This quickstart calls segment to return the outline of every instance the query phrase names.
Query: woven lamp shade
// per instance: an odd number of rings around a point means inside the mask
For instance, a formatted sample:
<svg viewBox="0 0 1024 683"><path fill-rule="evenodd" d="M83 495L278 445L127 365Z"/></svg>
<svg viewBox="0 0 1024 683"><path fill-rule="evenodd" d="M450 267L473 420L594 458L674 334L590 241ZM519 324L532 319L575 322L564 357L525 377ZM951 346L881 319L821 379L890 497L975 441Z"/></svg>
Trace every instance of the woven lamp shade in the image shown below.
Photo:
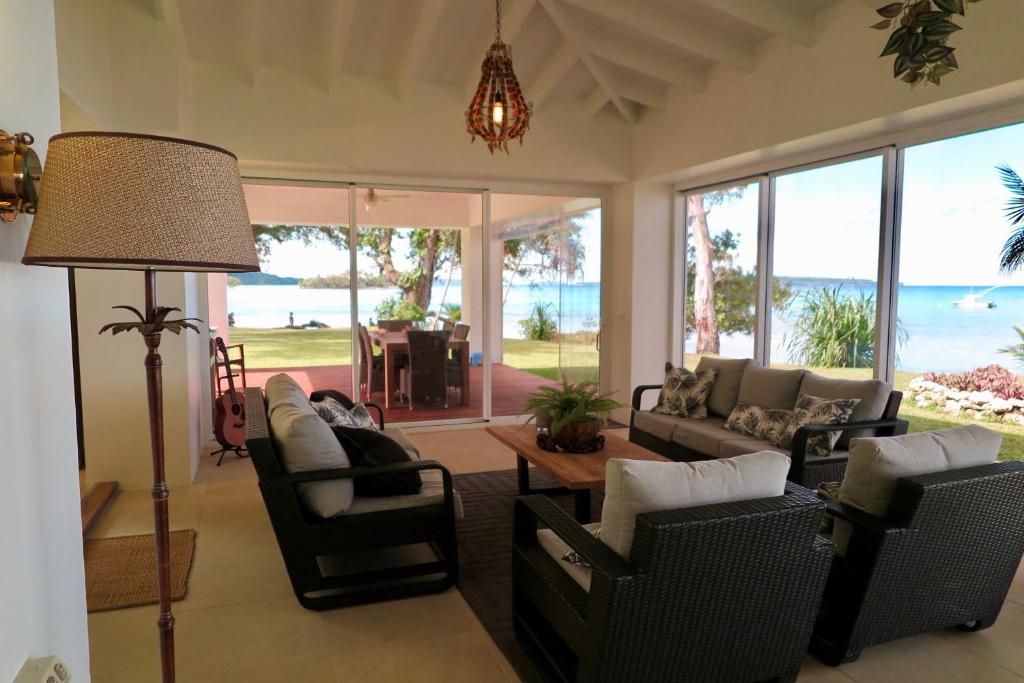
<svg viewBox="0 0 1024 683"><path fill-rule="evenodd" d="M129 133L79 132L55 135L50 140L37 208L23 264L68 267L205 272L240 272L260 270L253 235L243 193L236 156L225 150L193 141Z"/></svg>

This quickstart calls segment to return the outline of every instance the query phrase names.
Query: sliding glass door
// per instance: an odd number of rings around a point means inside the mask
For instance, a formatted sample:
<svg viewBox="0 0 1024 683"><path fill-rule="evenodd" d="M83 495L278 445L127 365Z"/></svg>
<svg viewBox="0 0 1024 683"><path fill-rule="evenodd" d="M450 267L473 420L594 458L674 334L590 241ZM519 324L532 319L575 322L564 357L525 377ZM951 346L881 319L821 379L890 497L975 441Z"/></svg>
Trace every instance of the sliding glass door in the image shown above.
<svg viewBox="0 0 1024 683"><path fill-rule="evenodd" d="M352 336L350 324L349 257L348 237L349 201L347 186L318 186L246 182L244 187L262 272L228 276L226 291L211 289L211 310L225 311L225 318L218 326L218 333L231 345L243 345L229 350L233 359L245 353L246 381L249 386L261 386L271 375L285 371L309 390L331 388L352 394Z"/></svg>
<svg viewBox="0 0 1024 683"><path fill-rule="evenodd" d="M389 187L356 187L356 209L358 232L356 267L358 308L357 315L362 347L371 361L369 371L373 400L385 406L392 422L454 420L483 418L482 338L484 334L482 262L483 258L481 193L477 192L432 191ZM429 338L419 332L447 335L447 345L431 349Z"/></svg>
<svg viewBox="0 0 1024 683"><path fill-rule="evenodd" d="M538 387L561 380L599 382L600 373L602 222L600 199L531 195L491 194L491 250L501 256L500 297L495 297L500 307L500 327L495 327L492 402L494 415L521 415L525 396Z"/></svg>

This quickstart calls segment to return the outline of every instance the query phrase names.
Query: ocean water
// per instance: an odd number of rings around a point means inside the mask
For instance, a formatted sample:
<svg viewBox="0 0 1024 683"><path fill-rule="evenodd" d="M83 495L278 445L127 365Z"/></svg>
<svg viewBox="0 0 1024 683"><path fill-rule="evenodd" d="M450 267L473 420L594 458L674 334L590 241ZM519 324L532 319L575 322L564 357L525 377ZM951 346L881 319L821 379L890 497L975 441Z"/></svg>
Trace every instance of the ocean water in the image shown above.
<svg viewBox="0 0 1024 683"><path fill-rule="evenodd" d="M334 327L348 327L350 323L350 294L348 289L303 289L295 285L240 285L228 289L228 310L234 314L236 325L240 327L273 328L287 326L290 312L294 314L295 323L300 325L315 319ZM529 317L535 302L551 304L554 315L562 309L562 332L596 330L600 315L600 286L596 283L581 283L561 287L556 283L536 285L512 285L503 308L503 335L508 338L522 338L518 322ZM377 319L376 308L384 300L399 293L398 289L382 288L364 288L359 291L358 320L364 324ZM436 283L432 291L431 310L438 310L442 301L449 303L461 303L461 283L453 281L446 295L444 283Z"/></svg>
<svg viewBox="0 0 1024 683"><path fill-rule="evenodd" d="M1024 325L1024 287L1001 287L985 294L984 300L996 303L996 308L964 309L952 304L971 293L982 294L989 286L901 286L898 292L898 318L900 327L908 334L906 341L897 349L897 369L914 372L937 372L960 371L996 363L1020 372L1024 370L1008 355L999 353L999 349L1021 341L1013 329L1013 325ZM799 311L799 296L808 287L794 287L798 297L786 316L773 316L772 358L778 360L787 358L783 340L790 333L792 317ZM745 345L752 349L752 340L730 340L730 344ZM866 294L873 294L875 289L873 284L858 287Z"/></svg>
<svg viewBox="0 0 1024 683"><path fill-rule="evenodd" d="M1021 341L1012 328L1015 324L1024 326L1024 287L1002 287L988 293L984 298L997 304L995 308L961 309L952 304L970 293L982 293L987 286L900 286L898 318L909 339L898 350L898 369L915 372L963 370L995 363L1020 371L1013 359L997 350ZM335 327L347 327L349 323L349 290L305 289L294 286L243 285L231 288L228 293L229 311L234 312L237 326L271 328L287 325L289 311L293 312L297 325L316 319ZM596 283L581 283L561 287L557 284L514 285L509 292L502 314L504 337L521 338L518 322L528 317L535 301L550 303L557 313L561 305L563 333L595 329L600 316L600 286ZM786 314L773 316L772 353L775 360L788 361L784 342L806 286L796 286L794 304ZM376 318L375 308L387 297L396 294L398 290L373 288L360 290L359 321L365 324ZM721 353L731 356L751 356L753 351L753 338L745 335L722 335ZM457 304L461 299L460 283L454 281L444 300ZM431 307L437 309L445 289L442 282L434 287ZM859 287L866 293L874 293L874 285Z"/></svg>

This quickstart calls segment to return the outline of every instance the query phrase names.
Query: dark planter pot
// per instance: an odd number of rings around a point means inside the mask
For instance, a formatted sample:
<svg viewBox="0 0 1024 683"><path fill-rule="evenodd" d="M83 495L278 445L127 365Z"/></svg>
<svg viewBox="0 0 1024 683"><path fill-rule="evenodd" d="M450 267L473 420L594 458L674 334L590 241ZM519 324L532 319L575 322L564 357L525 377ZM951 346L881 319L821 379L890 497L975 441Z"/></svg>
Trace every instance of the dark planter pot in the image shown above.
<svg viewBox="0 0 1024 683"><path fill-rule="evenodd" d="M535 414L535 423L538 430L550 431L551 419L550 413L543 412Z"/></svg>
<svg viewBox="0 0 1024 683"><path fill-rule="evenodd" d="M563 427L555 437L555 440L558 445L569 450L581 450L594 441L601 429L601 423L598 419L589 421L572 423Z"/></svg>

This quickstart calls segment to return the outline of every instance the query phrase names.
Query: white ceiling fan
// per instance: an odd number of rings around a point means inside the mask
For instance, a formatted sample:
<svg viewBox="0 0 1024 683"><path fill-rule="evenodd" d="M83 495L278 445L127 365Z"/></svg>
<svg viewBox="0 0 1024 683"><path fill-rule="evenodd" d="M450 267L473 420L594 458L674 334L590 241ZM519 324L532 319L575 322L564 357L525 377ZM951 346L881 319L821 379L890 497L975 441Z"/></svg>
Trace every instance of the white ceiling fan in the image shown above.
<svg viewBox="0 0 1024 683"><path fill-rule="evenodd" d="M400 194L378 195L373 187L366 190L363 199L364 211L368 212L382 202L392 201L397 199L410 198L412 195L404 194Z"/></svg>

